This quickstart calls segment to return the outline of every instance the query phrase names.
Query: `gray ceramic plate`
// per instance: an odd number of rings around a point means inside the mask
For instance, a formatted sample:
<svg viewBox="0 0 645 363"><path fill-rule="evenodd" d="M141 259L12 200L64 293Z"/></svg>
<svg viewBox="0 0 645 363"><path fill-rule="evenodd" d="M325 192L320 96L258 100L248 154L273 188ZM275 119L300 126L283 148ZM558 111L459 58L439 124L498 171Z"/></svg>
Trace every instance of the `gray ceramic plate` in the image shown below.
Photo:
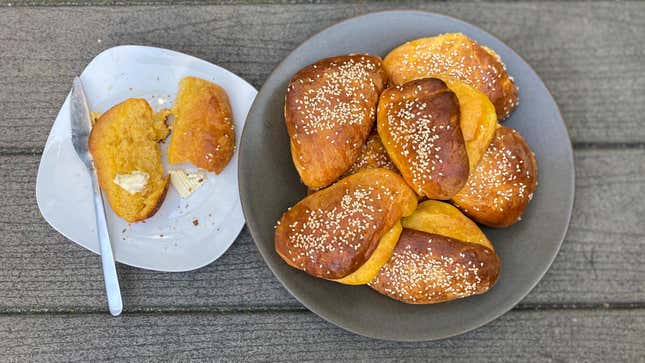
<svg viewBox="0 0 645 363"><path fill-rule="evenodd" d="M460 334L478 327L502 315L524 298L543 276L556 256L567 230L574 198L574 164L570 140L556 103L538 76L525 61L499 40L474 26L446 16L416 11L391 11L370 14L346 20L315 35L296 49L275 69L260 91L247 118L240 147L239 184L243 209L249 229L265 261L287 290L309 309L325 319L345 329L362 335L389 340L412 341L440 339ZM462 32L479 42L492 48L503 58L520 91L520 105L504 124L518 130L535 152L539 169L539 187L521 222L509 228L497 230L483 229L494 244L502 262L501 276L494 288L486 294L436 305L417 306L400 303L377 293L365 286L347 286L311 277L286 265L274 251L273 244L274 225L284 211L305 196L305 190L291 161L288 136L283 119L284 95L288 81L299 69L322 58L342 54L362 52L383 56L391 49L409 40L448 32Z"/></svg>

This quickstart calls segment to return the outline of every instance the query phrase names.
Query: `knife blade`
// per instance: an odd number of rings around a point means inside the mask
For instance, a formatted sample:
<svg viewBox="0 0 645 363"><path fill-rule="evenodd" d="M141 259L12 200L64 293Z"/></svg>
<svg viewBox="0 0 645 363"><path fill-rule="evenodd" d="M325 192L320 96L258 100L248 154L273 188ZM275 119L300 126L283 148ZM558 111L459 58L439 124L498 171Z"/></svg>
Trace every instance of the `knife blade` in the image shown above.
<svg viewBox="0 0 645 363"><path fill-rule="evenodd" d="M112 316L120 315L123 307L119 284L107 224L103 200L96 172L89 149L89 138L91 130L91 115L80 77L75 77L70 98L70 115L72 143L77 154L89 173L92 185L97 235L99 243L103 273L109 310Z"/></svg>

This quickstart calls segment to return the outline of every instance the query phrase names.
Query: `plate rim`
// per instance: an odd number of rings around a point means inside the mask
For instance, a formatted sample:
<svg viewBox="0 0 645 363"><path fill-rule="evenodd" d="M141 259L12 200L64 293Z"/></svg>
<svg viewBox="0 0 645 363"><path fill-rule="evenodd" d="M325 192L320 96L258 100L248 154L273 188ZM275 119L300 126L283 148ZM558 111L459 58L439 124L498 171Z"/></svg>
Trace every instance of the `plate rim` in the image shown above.
<svg viewBox="0 0 645 363"><path fill-rule="evenodd" d="M79 76L83 75L87 68L101 57L104 57L115 51L126 51L129 49L160 52L169 55L183 57L194 62L202 63L210 67L214 67L218 69L234 76L242 82L248 88L255 91L254 101L259 92L253 85L243 78L235 73L225 68L189 54L184 53L169 49L158 47L144 45L128 44L123 44L110 47L103 50L94 56L83 68ZM71 93L70 91L63 101L52 124L46 141L42 151L38 165L36 179L36 184L34 192L39 213L51 228L71 242L95 254L99 255L101 251L93 249L74 240L52 223L49 217L43 211L41 204L44 202L40 194L42 179L40 173L44 157L49 146L54 126L65 105L70 99ZM151 271L164 272L187 272L197 270L209 265L214 262L227 252L235 242L246 225L246 219L242 210L242 222L238 228L235 228L236 236L220 253L205 261L189 268L160 268L130 261L125 261L115 256L115 262L133 267ZM246 125L246 116L243 121L243 130ZM239 194L239 179L236 186ZM238 152L238 167L239 165L239 150ZM249 113L251 109L249 106Z"/></svg>
<svg viewBox="0 0 645 363"><path fill-rule="evenodd" d="M263 94L267 84L273 75L284 68L287 60L313 39L337 26L369 17L381 15L417 15L438 17L446 19L452 22L471 27L503 44L508 49L535 74L555 106L557 112L558 120L562 125L568 141L566 145L568 154L567 162L572 167L570 176L566 187L570 192L565 206L567 210L566 225L562 232L556 249L544 269L532 283L526 285L525 291L506 307L470 327L459 329L449 334L430 338L425 337L413 338L397 338L373 335L347 326L335 320L326 313L317 308L313 308L302 300L284 281L269 261L259 244L258 227L255 222L247 217L246 199L250 198L242 186L244 179L241 172L241 163L238 163L238 180L243 212L245 216L247 227L252 238L265 263L282 286L299 302L310 311L330 323L355 334L379 340L409 342L441 340L460 335L479 328L497 319L511 310L529 294L544 277L558 255L568 231L571 220L575 198L575 167L574 150L567 126L555 98L542 79L532 66L512 48L495 36L478 26L448 15L427 11L417 10L395 9L372 12L350 17L335 23L311 35L290 52L272 71L261 87L247 115L247 119L256 112L259 96ZM244 141L249 122L246 122L241 136ZM240 161L244 152L244 148L240 148Z"/></svg>

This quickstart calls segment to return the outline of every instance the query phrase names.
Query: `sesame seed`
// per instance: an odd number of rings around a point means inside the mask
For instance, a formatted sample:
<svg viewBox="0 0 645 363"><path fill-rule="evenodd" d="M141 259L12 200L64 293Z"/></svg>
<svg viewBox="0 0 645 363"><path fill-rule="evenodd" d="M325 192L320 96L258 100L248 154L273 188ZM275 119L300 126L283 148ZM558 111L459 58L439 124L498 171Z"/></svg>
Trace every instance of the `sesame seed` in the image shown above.
<svg viewBox="0 0 645 363"><path fill-rule="evenodd" d="M385 126L383 128L391 139L391 148L404 157L407 165L403 174L411 183L419 194L423 194L423 188L428 184L441 182L437 179L443 177L444 164L448 161L452 153L445 146L454 144L455 135L447 122L452 122L452 119L438 118L433 114L437 111L431 105L432 100L436 95L435 82L418 81L417 83L409 83L399 88L400 92L396 97L383 105L386 115L383 121ZM415 90L420 90L424 94L416 96L407 93L411 88ZM393 95L396 91L390 91Z"/></svg>
<svg viewBox="0 0 645 363"><path fill-rule="evenodd" d="M397 64L398 69L393 76L399 84L412 80L431 76L446 77L459 80L480 90L493 100L499 99L503 101L504 118L517 103L517 94L512 78L507 75L505 66L499 56L489 53L486 49L462 34L446 34L436 37L434 41L420 41L406 47L400 47L402 53ZM503 87L509 82L513 87Z"/></svg>
<svg viewBox="0 0 645 363"><path fill-rule="evenodd" d="M438 302L467 296L484 292L491 287L492 282L489 278L484 261L489 261L490 257L483 256L481 252L490 252L485 247L452 239L447 237L408 230L404 230L393 255L390 259L381 269L377 277L368 284L378 290L407 302ZM443 253L441 254L432 254L431 243ZM423 240L422 236L428 236L427 240ZM479 262L476 266L475 261Z"/></svg>
<svg viewBox="0 0 645 363"><path fill-rule="evenodd" d="M299 97L290 101L302 106L296 108L296 114L294 118L294 126L297 134L311 135L336 129L340 126L362 125L366 119L373 119L379 90L374 82L374 71L381 65L375 63L379 60L371 57L342 57L336 62L324 63L325 61L310 66L319 72L316 76L316 80L310 79L305 83L297 74L288 87L287 97Z"/></svg>
<svg viewBox="0 0 645 363"><path fill-rule="evenodd" d="M534 166L530 156L530 151L515 131L505 126L496 131L495 136L475 170L470 176L465 186L455 197L455 201L459 204L468 204L474 211L487 210L492 210L500 216L509 211L522 211L524 207L531 199L536 186L536 178Z"/></svg>
<svg viewBox="0 0 645 363"><path fill-rule="evenodd" d="M360 152L355 162L344 175L347 176L367 168L384 168L395 171L397 170L384 147L380 138L377 133L373 133L368 138L366 142L362 147ZM378 181L375 181L376 185L378 185Z"/></svg>
<svg viewBox="0 0 645 363"><path fill-rule="evenodd" d="M370 178L356 183L338 184L320 192L325 193L334 188L343 188L337 192L333 192L331 198L325 200L325 207L315 203L308 204L306 198L303 204L298 204L297 209L283 217L282 230L286 232L287 248L295 252L287 254L294 266L306 266L312 274L319 276L324 275L326 270L330 270L329 259L342 256L345 262L363 258L389 226L390 222L398 209L392 207L399 204L397 200L402 194L392 185L392 175L374 171L382 181L378 185Z"/></svg>

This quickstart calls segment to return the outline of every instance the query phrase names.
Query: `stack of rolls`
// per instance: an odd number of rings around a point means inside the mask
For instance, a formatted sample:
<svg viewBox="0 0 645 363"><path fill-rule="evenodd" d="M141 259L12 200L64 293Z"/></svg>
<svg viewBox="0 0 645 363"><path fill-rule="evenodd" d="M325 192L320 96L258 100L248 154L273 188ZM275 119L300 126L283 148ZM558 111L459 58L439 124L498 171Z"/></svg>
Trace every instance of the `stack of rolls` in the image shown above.
<svg viewBox="0 0 645 363"><path fill-rule="evenodd" d="M349 285L366 285L386 296L409 304L432 304L484 293L493 287L499 276L501 263L493 245L478 226L507 227L520 220L537 187L537 166L533 152L516 130L499 125L518 104L518 92L501 59L493 50L479 44L462 34L445 34L411 41L392 50L384 59L368 54L345 55L324 59L306 67L295 75L288 86L285 101L285 121L290 138L292 159L302 181L309 189L309 195L285 212L277 223L275 233L275 250L286 263L313 276Z"/></svg>

